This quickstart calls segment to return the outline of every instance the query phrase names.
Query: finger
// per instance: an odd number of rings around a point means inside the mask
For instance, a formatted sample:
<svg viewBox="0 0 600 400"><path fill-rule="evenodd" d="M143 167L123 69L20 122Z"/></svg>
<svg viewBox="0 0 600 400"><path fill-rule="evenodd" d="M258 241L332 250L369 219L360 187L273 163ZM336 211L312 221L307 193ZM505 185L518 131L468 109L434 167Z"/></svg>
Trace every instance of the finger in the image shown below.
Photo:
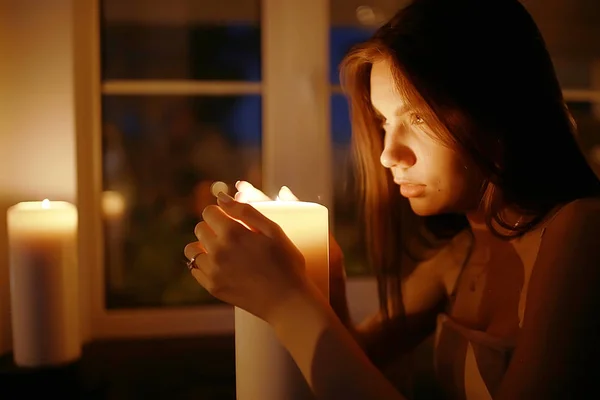
<svg viewBox="0 0 600 400"><path fill-rule="evenodd" d="M243 203L247 203L248 201L245 195L245 192L236 192L234 196L234 199L239 202Z"/></svg>
<svg viewBox="0 0 600 400"><path fill-rule="evenodd" d="M211 285L211 281L208 277L206 270L209 266L209 262L207 254L200 254L195 260L195 268L191 269L190 271L193 276L201 286L208 290L210 289Z"/></svg>
<svg viewBox="0 0 600 400"><path fill-rule="evenodd" d="M235 200L239 202L247 203L254 202L269 201L273 201L262 192L257 189L253 188L251 189L237 192L235 195Z"/></svg>
<svg viewBox="0 0 600 400"><path fill-rule="evenodd" d="M236 200L240 202L245 202L268 201L272 201L269 197L261 191L249 183L244 181L238 181L236 184L236 188L238 189L238 193L236 193Z"/></svg>
<svg viewBox="0 0 600 400"><path fill-rule="evenodd" d="M247 229L243 227L240 221L236 221L234 216L231 215L220 207L216 206L209 206L204 209L203 214L204 221L208 224L210 228L214 233L213 238L227 236L229 237L238 233L242 233L247 231ZM220 192L219 195L223 194L228 197L231 201L235 202L231 196L224 194L224 192ZM210 252L210 246L206 249ZM235 203L239 205L243 203ZM202 242L206 245L206 243Z"/></svg>
<svg viewBox="0 0 600 400"><path fill-rule="evenodd" d="M190 260L193 258L198 256L199 254L206 253L206 250L203 245L199 242L195 242L189 244L185 246L184 250L184 254L187 259Z"/></svg>
<svg viewBox="0 0 600 400"><path fill-rule="evenodd" d="M192 275L201 286L208 290L210 286L210 281L206 274L200 269L199 268L195 268L190 271Z"/></svg>
<svg viewBox="0 0 600 400"><path fill-rule="evenodd" d="M213 229L209 225L206 221L202 221L195 226L194 232L195 236L196 236L203 247L205 251L210 251L211 248L214 248L217 238L215 233Z"/></svg>
<svg viewBox="0 0 600 400"><path fill-rule="evenodd" d="M240 180L236 182L235 186L237 190L242 191L250 189L255 187L251 184L252 183L242 180Z"/></svg>
<svg viewBox="0 0 600 400"><path fill-rule="evenodd" d="M232 197L222 192L217 195L218 203L227 214L245 224L253 230L260 232L267 236L272 238L280 234L280 227L249 204L246 204L235 201Z"/></svg>
<svg viewBox="0 0 600 400"><path fill-rule="evenodd" d="M299 201L299 200L287 186L282 186L279 192L278 198L281 200L286 201Z"/></svg>

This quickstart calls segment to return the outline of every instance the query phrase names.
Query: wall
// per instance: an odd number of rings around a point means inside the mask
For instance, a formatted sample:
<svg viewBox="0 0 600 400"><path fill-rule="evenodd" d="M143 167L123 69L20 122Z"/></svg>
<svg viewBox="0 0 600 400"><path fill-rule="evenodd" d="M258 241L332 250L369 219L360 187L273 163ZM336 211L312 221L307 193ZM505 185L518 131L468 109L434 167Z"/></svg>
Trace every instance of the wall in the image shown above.
<svg viewBox="0 0 600 400"><path fill-rule="evenodd" d="M7 236L6 229L6 209L17 201L46 199L76 201L76 170L75 145L73 17L71 0L0 0L0 231L0 354L8 351L11 346Z"/></svg>

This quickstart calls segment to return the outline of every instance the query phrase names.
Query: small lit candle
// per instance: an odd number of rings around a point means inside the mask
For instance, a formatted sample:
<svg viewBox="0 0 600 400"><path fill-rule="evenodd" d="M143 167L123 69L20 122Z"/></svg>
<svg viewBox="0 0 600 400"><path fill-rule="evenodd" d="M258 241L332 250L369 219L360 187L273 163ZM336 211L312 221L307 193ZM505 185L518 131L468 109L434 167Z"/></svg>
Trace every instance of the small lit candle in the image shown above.
<svg viewBox="0 0 600 400"><path fill-rule="evenodd" d="M104 218L105 258L105 265L108 272L107 276L108 286L110 289L119 290L123 289L125 285L125 270L124 249L125 239L124 222L126 207L126 202L124 196L120 193L116 191L104 191L102 195L102 210Z"/></svg>
<svg viewBox="0 0 600 400"><path fill-rule="evenodd" d="M102 208L105 218L110 219L116 219L120 220L122 218L125 211L125 200L123 195L118 192L114 191L104 191L102 195Z"/></svg>
<svg viewBox="0 0 600 400"><path fill-rule="evenodd" d="M78 266L77 261L77 232L78 220L76 206L65 202L51 202L47 199L41 202L26 202L15 205L8 209L7 216L9 247L11 306L14 360L17 365L27 367L48 366L66 364L80 358L81 348L79 318Z"/></svg>
<svg viewBox="0 0 600 400"><path fill-rule="evenodd" d="M264 321L241 309L235 308L236 379L237 400L279 400L283 399L302 400L314 398L311 391L287 350L280 345L272 328ZM325 296L329 298L329 229L327 208L319 204L294 201L274 201L250 203L265 216L278 224L290 239L302 253L306 262L306 273Z"/></svg>

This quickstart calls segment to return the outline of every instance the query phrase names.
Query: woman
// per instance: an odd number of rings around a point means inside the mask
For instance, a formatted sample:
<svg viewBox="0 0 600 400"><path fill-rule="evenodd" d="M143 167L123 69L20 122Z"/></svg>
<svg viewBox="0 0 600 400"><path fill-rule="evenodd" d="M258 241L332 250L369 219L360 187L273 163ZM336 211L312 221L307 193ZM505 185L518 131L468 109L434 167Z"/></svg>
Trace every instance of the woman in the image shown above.
<svg viewBox="0 0 600 400"><path fill-rule="evenodd" d="M263 198L263 194L246 182L238 183L237 201L221 193L218 206L207 207L195 232L199 240L185 248L195 278L217 298L245 309L270 323L319 399L404 399L377 369L434 332L437 377L449 398L486 399L565 399L584 395L598 376L600 301L594 290L600 286L600 184L583 157L574 138L575 127L567 109L547 50L533 20L517 0L415 0L376 32L372 39L349 52L342 65L343 84L350 100L356 150L364 198L369 255L378 277L381 312L356 328L351 325L344 302L332 292L332 307L304 277L302 257L278 227L244 202ZM342 272L341 262L332 262L331 269Z"/></svg>

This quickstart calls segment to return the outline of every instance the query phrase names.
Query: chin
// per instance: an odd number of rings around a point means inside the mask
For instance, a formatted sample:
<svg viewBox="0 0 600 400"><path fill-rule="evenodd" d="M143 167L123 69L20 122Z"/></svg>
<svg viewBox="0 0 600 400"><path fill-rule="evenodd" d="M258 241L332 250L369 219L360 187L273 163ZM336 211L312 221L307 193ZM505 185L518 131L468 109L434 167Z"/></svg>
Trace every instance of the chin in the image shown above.
<svg viewBox="0 0 600 400"><path fill-rule="evenodd" d="M444 214L450 211L449 209L442 204L433 201L426 196L421 197L408 198L412 210L416 214L423 217Z"/></svg>

